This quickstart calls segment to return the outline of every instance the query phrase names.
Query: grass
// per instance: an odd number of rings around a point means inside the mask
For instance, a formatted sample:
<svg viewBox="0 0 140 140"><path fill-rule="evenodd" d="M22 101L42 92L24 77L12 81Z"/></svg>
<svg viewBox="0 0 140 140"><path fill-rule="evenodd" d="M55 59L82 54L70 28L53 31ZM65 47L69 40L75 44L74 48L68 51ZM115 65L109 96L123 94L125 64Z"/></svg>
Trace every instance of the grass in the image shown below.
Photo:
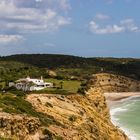
<svg viewBox="0 0 140 140"><path fill-rule="evenodd" d="M66 91L72 93L77 93L77 92L80 87L81 82L76 80L59 80L51 78L47 79L44 80L47 82L55 83L56 87L60 87L61 85L60 84L62 81L62 88L63 86L62 90L64 90L61 92ZM55 91L57 89L52 89L48 88L45 90L50 90L51 92L51 90Z"/></svg>
<svg viewBox="0 0 140 140"><path fill-rule="evenodd" d="M6 84L5 82L0 82L0 90L4 88Z"/></svg>
<svg viewBox="0 0 140 140"><path fill-rule="evenodd" d="M40 122L45 126L48 126L50 124L56 124L61 125L60 123L56 121L53 117L43 113L39 112L36 111L31 104L22 97L16 96L12 94L8 94L8 93L4 95L0 95L0 108L2 108L4 112L10 113L23 114L27 114L29 116L35 117L39 118Z"/></svg>
<svg viewBox="0 0 140 140"><path fill-rule="evenodd" d="M52 78L47 78L49 79L45 79L45 82L49 82L54 83L55 87L56 88L46 88L42 90L36 91L34 91L34 93L43 94L47 94L45 93L50 94L54 94L67 95L74 94L78 93L78 89L80 88L81 82L77 80L60 80ZM61 87L62 85L62 89Z"/></svg>

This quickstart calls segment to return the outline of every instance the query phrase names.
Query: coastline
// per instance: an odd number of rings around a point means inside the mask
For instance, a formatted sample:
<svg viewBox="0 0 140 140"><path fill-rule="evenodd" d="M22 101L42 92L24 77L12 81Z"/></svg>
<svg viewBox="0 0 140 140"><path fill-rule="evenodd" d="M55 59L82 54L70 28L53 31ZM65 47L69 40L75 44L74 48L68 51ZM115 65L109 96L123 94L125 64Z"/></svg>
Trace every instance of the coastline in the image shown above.
<svg viewBox="0 0 140 140"><path fill-rule="evenodd" d="M106 98L107 103L110 110L111 120L113 124L117 126L126 133L126 134L130 139L131 140L137 140L136 135L136 134L127 128L124 124L120 122L119 118L116 117L116 114L123 114L121 115L125 114L125 111L127 114L128 109L124 108L124 103L128 102L129 101L134 98L135 99L140 98L140 92L123 92L119 93L104 93L104 94ZM131 107L131 104L130 105Z"/></svg>
<svg viewBox="0 0 140 140"><path fill-rule="evenodd" d="M111 92L113 93L104 93L105 99L106 97L106 101L107 103L109 108L111 108L113 106L126 100L131 100L129 99L140 97L140 92L117 92L119 93L115 92Z"/></svg>

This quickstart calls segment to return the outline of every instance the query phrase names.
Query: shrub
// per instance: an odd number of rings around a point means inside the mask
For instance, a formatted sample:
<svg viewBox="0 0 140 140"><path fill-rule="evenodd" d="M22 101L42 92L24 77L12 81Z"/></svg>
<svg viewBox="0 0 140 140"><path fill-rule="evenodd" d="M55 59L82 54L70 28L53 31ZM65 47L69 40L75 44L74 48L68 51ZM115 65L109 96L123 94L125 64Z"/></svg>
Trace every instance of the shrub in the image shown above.
<svg viewBox="0 0 140 140"><path fill-rule="evenodd" d="M75 115L71 115L69 118L70 121L72 122L76 121L77 117Z"/></svg>
<svg viewBox="0 0 140 140"><path fill-rule="evenodd" d="M79 88L77 92L80 94L85 95L85 89L81 87L82 88Z"/></svg>
<svg viewBox="0 0 140 140"><path fill-rule="evenodd" d="M53 108L53 105L51 103L47 102L46 101L45 106Z"/></svg>

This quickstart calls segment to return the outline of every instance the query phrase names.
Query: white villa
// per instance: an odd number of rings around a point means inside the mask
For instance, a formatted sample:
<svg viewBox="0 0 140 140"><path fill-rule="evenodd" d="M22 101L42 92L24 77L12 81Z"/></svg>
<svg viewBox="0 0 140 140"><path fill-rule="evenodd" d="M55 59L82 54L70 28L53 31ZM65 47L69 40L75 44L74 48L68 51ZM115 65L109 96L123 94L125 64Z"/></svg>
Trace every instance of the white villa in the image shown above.
<svg viewBox="0 0 140 140"><path fill-rule="evenodd" d="M44 81L42 77L39 79L35 79L28 77L26 78L20 79L16 81L15 86L18 90L31 91L36 91L41 90L47 87L53 87L53 83L47 82Z"/></svg>

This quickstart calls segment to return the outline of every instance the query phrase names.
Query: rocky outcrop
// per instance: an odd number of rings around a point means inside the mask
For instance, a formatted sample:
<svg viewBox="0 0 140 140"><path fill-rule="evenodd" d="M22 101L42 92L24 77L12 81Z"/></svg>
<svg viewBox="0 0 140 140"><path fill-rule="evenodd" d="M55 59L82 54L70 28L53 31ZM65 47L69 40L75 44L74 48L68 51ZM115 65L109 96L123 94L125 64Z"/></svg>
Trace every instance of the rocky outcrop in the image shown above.
<svg viewBox="0 0 140 140"><path fill-rule="evenodd" d="M93 88L91 89L95 91L93 92L131 92L140 91L140 82L136 80L129 78L123 76L117 75L106 73L99 73L101 74L96 74L92 75L91 79L88 82L88 87Z"/></svg>
<svg viewBox="0 0 140 140"><path fill-rule="evenodd" d="M13 139L19 140L17 139L22 140L32 140L37 136L39 125L40 127L40 123L38 119L36 118L30 117L23 115L18 115L12 114L1 112L0 113L0 139L3 138L9 138L15 140Z"/></svg>
<svg viewBox="0 0 140 140"><path fill-rule="evenodd" d="M53 95L41 94L39 95L35 94L31 94L33 95L28 95L27 100L28 101L34 106L37 111L42 112L54 117L56 120L62 124L61 126L56 124L50 125L47 128L48 131L54 135L57 136L61 137L61 139L68 140L128 140L127 136L120 130L115 126L112 124L109 118L109 113L106 104L104 96L101 94L94 94L95 97L91 99L88 97L80 95L71 95L67 96L59 95ZM88 92L92 94L92 90L91 88Z"/></svg>
<svg viewBox="0 0 140 140"><path fill-rule="evenodd" d="M93 100L95 105L97 105L98 112L104 112L105 115L104 109L105 111L107 108L108 107L104 106L102 101L105 100L111 99L113 95L114 100L119 100L117 99L128 97L128 95L125 96L125 92L135 92L140 91L140 81L135 80L130 78L118 75L111 74L107 73L102 73L98 74L93 74L87 82L85 87L84 88L86 94L87 98L89 98ZM118 94L116 95L119 95L119 97L114 98L113 94L111 97L111 93L116 93L120 93L118 92L124 92L124 95L122 97ZM108 104L110 104L109 102ZM106 99L105 98L106 96Z"/></svg>

